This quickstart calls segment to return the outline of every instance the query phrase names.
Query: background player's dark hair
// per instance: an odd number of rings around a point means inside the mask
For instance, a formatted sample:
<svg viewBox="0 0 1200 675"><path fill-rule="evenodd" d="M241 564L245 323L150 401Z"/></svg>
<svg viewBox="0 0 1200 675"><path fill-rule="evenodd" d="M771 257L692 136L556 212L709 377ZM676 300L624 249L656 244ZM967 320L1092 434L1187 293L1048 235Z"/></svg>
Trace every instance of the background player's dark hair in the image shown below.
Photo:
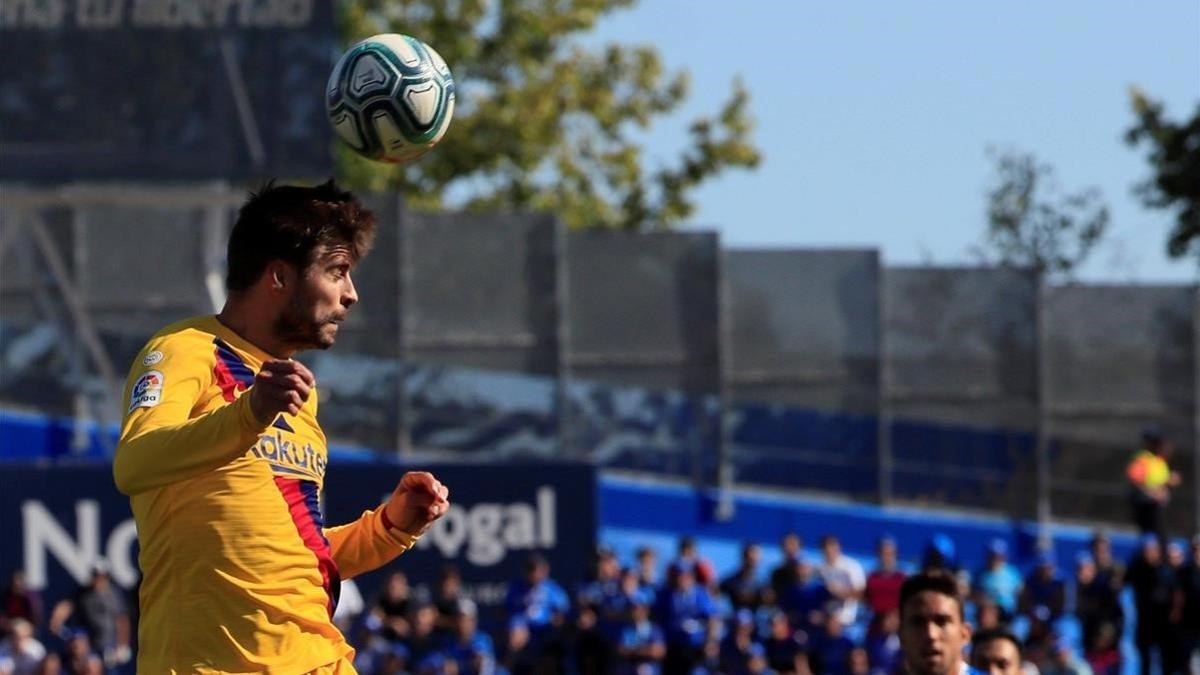
<svg viewBox="0 0 1200 675"><path fill-rule="evenodd" d="M957 604L960 621L964 619L963 599L960 593L957 578L950 572L940 569L934 569L911 576L902 583L900 594L900 608L902 620L909 599L924 591L931 591L952 598Z"/></svg>
<svg viewBox="0 0 1200 675"><path fill-rule="evenodd" d="M1013 644L1017 651L1018 658L1023 658L1021 644L1017 637L1009 631L1001 628L990 628L973 633L971 641L972 653L982 646L995 640L1006 640Z"/></svg>
<svg viewBox="0 0 1200 675"><path fill-rule="evenodd" d="M351 192L341 189L332 179L318 186L277 186L269 181L242 206L228 241L226 287L231 292L246 290L259 278L271 260L283 260L302 270L313 262L313 253L319 246L341 244L348 246L355 261L365 255L373 243L376 221L372 212L364 208Z"/></svg>

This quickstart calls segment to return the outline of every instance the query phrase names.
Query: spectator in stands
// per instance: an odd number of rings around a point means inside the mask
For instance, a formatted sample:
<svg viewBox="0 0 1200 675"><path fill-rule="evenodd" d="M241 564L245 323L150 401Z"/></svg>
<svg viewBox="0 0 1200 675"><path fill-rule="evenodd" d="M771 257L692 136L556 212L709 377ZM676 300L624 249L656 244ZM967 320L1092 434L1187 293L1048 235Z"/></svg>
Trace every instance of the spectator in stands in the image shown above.
<svg viewBox="0 0 1200 675"><path fill-rule="evenodd" d="M1069 641L1060 638L1054 642L1050 658L1040 669L1042 675L1093 675L1092 670L1088 664L1077 656Z"/></svg>
<svg viewBox="0 0 1200 675"><path fill-rule="evenodd" d="M1048 621L1052 623L1060 618L1065 611L1066 585L1057 568L1053 551L1044 550L1039 553L1036 565L1027 578L1020 595L1019 606L1021 613L1028 615L1034 612L1037 607L1044 607L1049 611Z"/></svg>
<svg viewBox="0 0 1200 675"><path fill-rule="evenodd" d="M747 671L748 675L777 675L776 671L770 669L766 656L765 647L759 643L755 643L751 649L751 654L747 666Z"/></svg>
<svg viewBox="0 0 1200 675"><path fill-rule="evenodd" d="M524 579L512 582L507 593L505 604L510 619L518 617L524 617L535 643L540 642L544 634L549 634L562 625L566 614L569 610L569 600L566 593L559 584L549 577L550 567L545 558L538 554L533 554L526 561Z"/></svg>
<svg viewBox="0 0 1200 675"><path fill-rule="evenodd" d="M90 646L98 650L109 664L122 664L128 662L132 657L130 642L131 631L128 613L122 591L112 583L107 564L98 561L93 567L90 583L79 588L71 599L61 600L55 607L51 615L49 626L52 633L60 633L69 624L82 628L90 639Z"/></svg>
<svg viewBox="0 0 1200 675"><path fill-rule="evenodd" d="M654 616L663 629L666 640L667 652L664 666L666 675L687 675L698 662L704 645L716 632L713 626L716 610L706 588L697 583L693 571L695 567L685 567L672 564L668 570L667 583L658 595Z"/></svg>
<svg viewBox="0 0 1200 675"><path fill-rule="evenodd" d="M975 617L974 626L976 630L980 630L999 629L1005 627L1007 623L1004 619L1003 613L997 604L989 599L985 598L975 604Z"/></svg>
<svg viewBox="0 0 1200 675"><path fill-rule="evenodd" d="M799 535L794 532L788 532L780 539L780 548L782 555L782 559L779 565L773 569L770 575L770 588L774 595L773 602L779 602L785 591L791 587L795 581L796 563L800 561L803 547L803 542Z"/></svg>
<svg viewBox="0 0 1200 675"><path fill-rule="evenodd" d="M1181 652L1179 664L1189 672L1200 673L1200 535L1195 535L1191 540L1189 562L1177 573L1175 591L1173 601L1173 611L1177 616L1181 640Z"/></svg>
<svg viewBox="0 0 1200 675"><path fill-rule="evenodd" d="M778 605L788 616L793 626L809 633L815 633L823 625L825 615L835 599L828 590L823 580L819 578L811 564L804 560L800 559L793 562L794 570L792 576L793 580L790 586L783 589Z"/></svg>
<svg viewBox="0 0 1200 675"><path fill-rule="evenodd" d="M955 544L950 537L942 533L937 533L927 542L923 552L920 568L922 572L937 570L945 570L957 575L959 569Z"/></svg>
<svg viewBox="0 0 1200 675"><path fill-rule="evenodd" d="M622 580L622 573L616 555L610 549L602 548L596 554L594 579L582 585L576 594L578 641L602 652L606 645L614 645L618 631L628 607ZM636 575L631 580L636 594Z"/></svg>
<svg viewBox="0 0 1200 675"><path fill-rule="evenodd" d="M1075 577L1076 601L1076 614L1082 629L1083 645L1091 647L1097 634L1108 625L1115 633L1120 634L1124 626L1124 613L1120 603L1118 590L1113 588L1099 576L1094 558L1088 552L1081 552L1077 557Z"/></svg>
<svg viewBox="0 0 1200 675"><path fill-rule="evenodd" d="M658 566L657 555L654 549L648 546L641 546L636 553L637 567L640 583L643 589L652 594L655 594L660 584L658 573Z"/></svg>
<svg viewBox="0 0 1200 675"><path fill-rule="evenodd" d="M880 538L877 544L878 566L867 578L865 589L865 598L867 606L876 617L892 612L897 612L899 608L899 591L907 575L898 568L898 553L895 539L889 535Z"/></svg>
<svg viewBox="0 0 1200 675"><path fill-rule="evenodd" d="M585 675L608 673L613 662L614 651L623 612L625 611L624 596L621 585L621 570L615 554L610 549L600 548L596 554L593 579L583 584L577 593L576 613L575 652L579 671Z"/></svg>
<svg viewBox="0 0 1200 675"><path fill-rule="evenodd" d="M406 650L407 663L411 670L417 670L428 663L428 659L438 652L442 639L438 634L436 624L438 614L436 609L428 603L423 603L416 606L411 615L410 629L406 638L399 642Z"/></svg>
<svg viewBox="0 0 1200 675"><path fill-rule="evenodd" d="M671 564L681 568L690 569L696 582L700 585L706 587L718 581L716 575L715 569L711 562L699 554L695 538L691 536L684 536L679 541L677 559Z"/></svg>
<svg viewBox="0 0 1200 675"><path fill-rule="evenodd" d="M867 653L865 649L861 647L854 647L849 653L844 671L848 675L871 675L872 671Z"/></svg>
<svg viewBox="0 0 1200 675"><path fill-rule="evenodd" d="M597 607L603 603L606 597L617 595L620 591L620 581L621 571L618 559L613 551L605 547L601 547L596 553L594 563L594 571L591 580L583 584L577 591L576 600L582 605Z"/></svg>
<svg viewBox="0 0 1200 675"><path fill-rule="evenodd" d="M1009 622L1015 615L1019 598L1024 586L1022 577L1015 567L1008 562L1008 545L1003 539L995 538L987 546L986 565L975 577L974 599L978 605L990 600L1000 609L1002 621Z"/></svg>
<svg viewBox="0 0 1200 675"><path fill-rule="evenodd" d="M649 606L653 606L655 597L653 593L641 587L637 570L633 568L627 568L621 571L617 596L606 598L599 608L598 618L601 631L612 644L616 644L619 639L621 631L634 604L640 602Z"/></svg>
<svg viewBox="0 0 1200 675"><path fill-rule="evenodd" d="M1092 560L1096 560L1096 578L1110 586L1119 593L1125 585L1125 565L1114 557L1112 551L1112 540L1104 530L1097 530L1092 534L1092 538L1088 545L1088 549L1092 554Z"/></svg>
<svg viewBox="0 0 1200 675"><path fill-rule="evenodd" d="M894 672L900 664L901 651L900 646L899 632L900 624L898 608L897 610L874 616L869 626L865 640L865 645L872 670L890 674Z"/></svg>
<svg viewBox="0 0 1200 675"><path fill-rule="evenodd" d="M1141 447L1134 455L1126 469L1126 473L1130 486L1130 503L1133 522L1142 534L1153 534L1159 538L1160 545L1165 547L1167 540L1164 514L1170 498L1170 491L1180 484L1180 475L1170 469L1168 459L1172 449L1171 445L1157 425L1150 425L1143 429Z"/></svg>
<svg viewBox="0 0 1200 675"><path fill-rule="evenodd" d="M1001 629L976 631L971 640L971 665L977 670L990 675L1019 675L1023 672L1020 641L1011 633Z"/></svg>
<svg viewBox="0 0 1200 675"><path fill-rule="evenodd" d="M954 575L944 570L932 570L909 577L901 589L901 643L906 671L910 675L958 675L965 669L963 651L970 637L970 629L965 620L963 601L958 581Z"/></svg>
<svg viewBox="0 0 1200 675"><path fill-rule="evenodd" d="M1054 642L1056 637L1049 608L1044 605L1037 605L1027 617L1028 623L1023 649L1023 653L1028 660L1036 664L1042 663L1050 657Z"/></svg>
<svg viewBox="0 0 1200 675"><path fill-rule="evenodd" d="M866 582L862 567L857 561L842 553L839 540L834 535L825 535L822 539L823 562L818 571L827 589L834 599L831 610L838 618L844 626L849 626L857 620L859 601L865 588Z"/></svg>
<svg viewBox="0 0 1200 675"><path fill-rule="evenodd" d="M446 564L439 571L434 600L434 604L438 615L437 624L439 629L447 634L452 633L457 623L457 615L459 608L459 602L463 599L461 574L456 566L452 564Z"/></svg>
<svg viewBox="0 0 1200 675"><path fill-rule="evenodd" d="M1119 647L1119 634L1113 625L1105 623L1097 630L1086 644L1085 658L1095 675L1119 675L1122 671L1122 659Z"/></svg>
<svg viewBox="0 0 1200 675"><path fill-rule="evenodd" d="M1162 644L1164 672L1171 673L1185 673L1189 659L1183 624L1183 605L1180 601L1180 580L1188 565L1185 557L1183 544L1178 541L1170 541L1166 548L1166 564L1169 569L1172 582L1170 609L1166 623L1166 629Z"/></svg>
<svg viewBox="0 0 1200 675"><path fill-rule="evenodd" d="M755 619L752 610L743 608L737 611L734 617L733 625L722 640L720 646L720 670L727 675L745 675L749 672L751 659L755 647L762 649L762 645L755 640Z"/></svg>
<svg viewBox="0 0 1200 675"><path fill-rule="evenodd" d="M379 633L390 642L403 641L411 632L409 617L414 608L406 575L402 572L396 571L388 576L380 593L374 602L370 611L373 619L380 627Z"/></svg>
<svg viewBox="0 0 1200 675"><path fill-rule="evenodd" d="M795 630L789 622L787 615L780 611L772 614L769 620L769 634L763 641L767 661L770 668L781 675L810 675L814 670L810 669L807 648L810 642L807 632Z"/></svg>
<svg viewBox="0 0 1200 675"><path fill-rule="evenodd" d="M34 626L25 618L15 618L9 621L7 638L0 642L0 675L34 675L40 672L47 654L45 647L34 636Z"/></svg>
<svg viewBox="0 0 1200 675"><path fill-rule="evenodd" d="M643 599L639 599L632 605L629 621L622 631L618 647L619 666L618 671L622 675L658 675L662 670L662 665L667 653L667 648L662 630L650 620L650 607ZM512 675L518 675L515 670Z"/></svg>
<svg viewBox="0 0 1200 675"><path fill-rule="evenodd" d="M845 626L836 613L828 614L822 631L810 639L808 652L810 664L813 671L825 675L846 675L846 668L850 653L856 646L853 640L845 635Z"/></svg>
<svg viewBox="0 0 1200 675"><path fill-rule="evenodd" d="M538 653L536 647L532 644L530 632L523 617L510 620L508 627L504 662L505 669L511 675L532 675L538 671Z"/></svg>
<svg viewBox="0 0 1200 675"><path fill-rule="evenodd" d="M457 675L492 675L495 671L495 655L492 640L488 635L478 629L477 608L474 602L462 597L458 603L454 633L442 648L447 657L457 663Z"/></svg>
<svg viewBox="0 0 1200 675"><path fill-rule="evenodd" d="M24 571L19 569L12 572L5 587L3 595L0 599L0 635L9 633L10 622L14 619L22 619L35 626L40 625L42 618L42 604L40 594L28 587Z"/></svg>
<svg viewBox="0 0 1200 675"><path fill-rule="evenodd" d="M1164 652L1164 640L1167 630L1166 622L1170 612L1173 597L1174 579L1171 570L1163 558L1162 549L1156 534L1147 534L1142 537L1140 549L1129 564L1126 574L1126 584L1132 588L1136 610L1135 644L1138 650L1142 675L1150 675L1152 660L1156 653L1161 660L1169 658Z"/></svg>
<svg viewBox="0 0 1200 675"><path fill-rule="evenodd" d="M758 567L761 557L761 548L753 542L745 542L742 548L740 566L720 583L720 591L727 596L733 608L756 610L765 603L766 599L765 589L759 577Z"/></svg>
<svg viewBox="0 0 1200 675"><path fill-rule="evenodd" d="M67 675L101 675L104 671L104 665L103 661L93 648L88 632L84 629L67 627L61 634L65 644L64 650L60 658L61 672Z"/></svg>

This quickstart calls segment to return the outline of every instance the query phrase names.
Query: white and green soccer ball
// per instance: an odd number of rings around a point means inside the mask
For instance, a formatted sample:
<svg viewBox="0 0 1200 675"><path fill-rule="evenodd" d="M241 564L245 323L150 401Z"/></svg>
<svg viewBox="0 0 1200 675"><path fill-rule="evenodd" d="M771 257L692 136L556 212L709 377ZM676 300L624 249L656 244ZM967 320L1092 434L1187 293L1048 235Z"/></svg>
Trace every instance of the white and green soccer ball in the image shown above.
<svg viewBox="0 0 1200 675"><path fill-rule="evenodd" d="M452 119L455 102L455 85L448 66L439 54L420 40L402 34L379 34L353 45L338 61L329 78L326 95L327 114L338 136L359 154L374 160L395 163L411 161L432 149L444 135Z"/></svg>

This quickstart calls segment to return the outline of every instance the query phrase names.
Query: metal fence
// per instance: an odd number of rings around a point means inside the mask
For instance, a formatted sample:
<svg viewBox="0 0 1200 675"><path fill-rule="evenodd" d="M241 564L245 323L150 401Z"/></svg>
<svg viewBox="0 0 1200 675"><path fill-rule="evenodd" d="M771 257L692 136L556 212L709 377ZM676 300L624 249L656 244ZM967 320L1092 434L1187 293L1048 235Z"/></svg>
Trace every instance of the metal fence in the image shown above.
<svg viewBox="0 0 1200 675"><path fill-rule="evenodd" d="M590 457L601 465L689 477L700 485L739 483L811 490L890 503L927 503L1081 521L1122 523L1126 518L1124 468L1144 423L1159 423L1178 446L1172 462L1186 477L1170 509L1176 532L1196 528L1196 442L1200 297L1195 286L1043 286L1021 270L884 266L872 250L726 250L712 233L568 232L549 216L409 213L394 196L367 196L381 221L375 249L356 273L361 299L333 350L305 356L321 381L323 426L335 442L454 458ZM225 236L244 194L220 184L171 189L127 186L2 189L0 201L0 404L82 419L116 420L116 392L131 359L149 334L175 319L220 307Z"/></svg>

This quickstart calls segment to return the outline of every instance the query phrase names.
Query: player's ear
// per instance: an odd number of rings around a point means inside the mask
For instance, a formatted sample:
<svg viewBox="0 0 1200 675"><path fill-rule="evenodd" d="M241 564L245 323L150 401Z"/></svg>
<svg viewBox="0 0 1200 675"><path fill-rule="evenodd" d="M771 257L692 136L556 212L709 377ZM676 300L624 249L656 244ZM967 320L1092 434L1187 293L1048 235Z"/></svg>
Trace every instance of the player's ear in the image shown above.
<svg viewBox="0 0 1200 675"><path fill-rule="evenodd" d="M291 266L285 262L280 260L275 260L268 263L265 273L266 278L269 288L276 291L285 290L294 280Z"/></svg>

